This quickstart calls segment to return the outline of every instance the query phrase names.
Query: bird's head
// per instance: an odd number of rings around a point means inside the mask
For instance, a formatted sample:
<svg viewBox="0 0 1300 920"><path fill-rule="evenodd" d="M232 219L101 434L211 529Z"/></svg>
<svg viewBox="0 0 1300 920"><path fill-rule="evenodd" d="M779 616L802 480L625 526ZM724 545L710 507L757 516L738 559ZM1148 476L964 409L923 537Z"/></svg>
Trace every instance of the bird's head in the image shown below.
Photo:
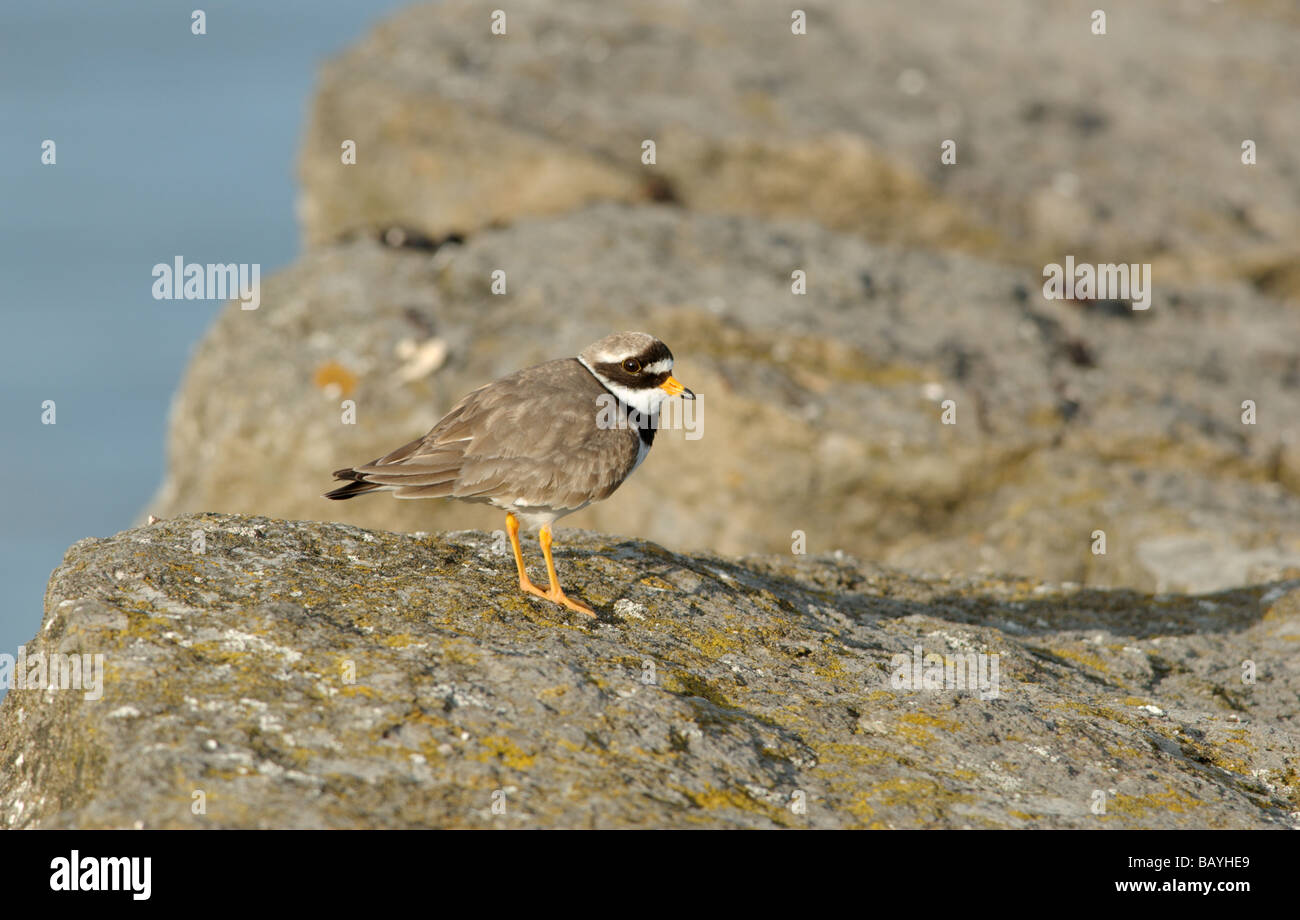
<svg viewBox="0 0 1300 920"><path fill-rule="evenodd" d="M664 400L673 395L694 400L695 394L672 377L673 355L665 344L653 336L638 332L624 332L611 335L589 346L577 358L600 382L623 402L644 415L657 416Z"/></svg>

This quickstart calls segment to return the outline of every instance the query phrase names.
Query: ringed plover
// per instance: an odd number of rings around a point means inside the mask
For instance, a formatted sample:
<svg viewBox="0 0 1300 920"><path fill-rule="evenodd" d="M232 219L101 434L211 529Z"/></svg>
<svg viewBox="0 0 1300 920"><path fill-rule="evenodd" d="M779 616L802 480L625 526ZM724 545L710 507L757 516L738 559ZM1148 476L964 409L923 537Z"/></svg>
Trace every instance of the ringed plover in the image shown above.
<svg viewBox="0 0 1300 920"><path fill-rule="evenodd" d="M663 401L671 396L696 397L672 376L673 355L661 341L645 333L627 332L610 335L586 348L575 358L555 360L524 369L475 390L455 405L426 435L368 463L335 471L334 477L347 483L323 495L336 501L375 491L391 491L398 499L447 498L489 504L506 511L506 529L511 542L521 590L593 617L591 608L566 596L559 585L551 551L553 522L594 502L608 498L645 458L653 442ZM549 579L549 591L536 587L527 576L518 535L521 526L537 528Z"/></svg>

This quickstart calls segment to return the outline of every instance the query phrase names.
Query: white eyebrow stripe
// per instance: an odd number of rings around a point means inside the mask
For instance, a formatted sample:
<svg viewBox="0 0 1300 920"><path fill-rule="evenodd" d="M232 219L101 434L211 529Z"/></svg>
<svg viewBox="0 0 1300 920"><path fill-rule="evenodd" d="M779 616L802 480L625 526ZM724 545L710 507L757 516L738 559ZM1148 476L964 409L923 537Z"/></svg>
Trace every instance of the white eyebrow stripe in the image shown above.
<svg viewBox="0 0 1300 920"><path fill-rule="evenodd" d="M643 366L643 372L651 374L656 374L671 371L674 362L670 359L663 359Z"/></svg>

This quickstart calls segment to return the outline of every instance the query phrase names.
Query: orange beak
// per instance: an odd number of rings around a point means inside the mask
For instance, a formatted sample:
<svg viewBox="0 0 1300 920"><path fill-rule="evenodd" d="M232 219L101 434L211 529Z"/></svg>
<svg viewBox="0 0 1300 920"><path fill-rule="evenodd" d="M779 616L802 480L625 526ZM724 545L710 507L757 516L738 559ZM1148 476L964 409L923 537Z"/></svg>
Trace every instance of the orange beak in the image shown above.
<svg viewBox="0 0 1300 920"><path fill-rule="evenodd" d="M669 376L663 383L658 386L671 396L676 396L680 395L688 399L695 399L695 395L692 391L685 387L673 377Z"/></svg>

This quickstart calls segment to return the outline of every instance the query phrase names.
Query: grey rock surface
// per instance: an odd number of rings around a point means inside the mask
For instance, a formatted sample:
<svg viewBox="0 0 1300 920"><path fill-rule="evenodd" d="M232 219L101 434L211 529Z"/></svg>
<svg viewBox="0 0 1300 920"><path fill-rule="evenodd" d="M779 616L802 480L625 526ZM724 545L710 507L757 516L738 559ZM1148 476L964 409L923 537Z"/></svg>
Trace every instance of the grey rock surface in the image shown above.
<svg viewBox="0 0 1300 920"><path fill-rule="evenodd" d="M774 0L515 2L508 11L506 35L490 34L490 10L468 0L448 0L405 10L323 68L301 161L303 227L311 244L397 223L435 236L471 232L523 216L562 213L594 201L671 197L692 210L808 219L871 239L955 248L1032 266L1062 260L1152 262L1162 285L1235 277L1287 296L1300 297L1300 121L1286 103L1300 83L1300 17L1294 4L1150 2L1107 10L1106 35L1092 34L1094 3L1005 0L994 9L960 0L799 4L807 14L807 35L791 34L792 5ZM357 164L341 164L340 143L356 140ZM939 162L944 140L957 142L957 164ZM1258 166L1242 164L1242 143L1256 144ZM644 140L656 142L656 164L641 163Z"/></svg>
<svg viewBox="0 0 1300 920"><path fill-rule="evenodd" d="M884 247L808 224L691 214L671 207L603 205L562 217L524 220L430 253L361 241L310 250L299 263L266 282L258 312L229 305L196 351L172 411L167 481L150 510L161 516L200 511L256 513L412 531L503 527L501 515L483 507L373 495L338 504L320 498L336 468L370 460L424 433L466 392L522 366L571 354L613 330L643 329L664 338L677 356L677 376L702 396L697 431L661 430L650 457L614 497L566 520L574 526L644 537L684 550L788 552L799 530L811 552L846 551L877 560L939 571L1014 571L1046 579L1157 590L1207 590L1300 575L1300 452L1294 420L1300 416L1300 313L1241 284L1159 289L1149 312L1043 298L1032 275L965 256ZM807 272L808 294L791 293L791 271ZM506 271L506 294L490 293L491 273ZM1257 405L1257 424L1241 423L1245 398ZM954 401L956 425L941 424L945 400ZM1092 552L1097 530L1106 532L1106 555ZM355 424L344 424L344 399L355 401Z"/></svg>
<svg viewBox="0 0 1300 920"><path fill-rule="evenodd" d="M0 703L0 825L30 827L1285 827L1300 824L1295 641L1300 632L1300 581L1193 597L1053 586L1025 580L924 577L835 557L681 555L649 543L585 533L564 533L557 559L567 588L599 609L597 623L517 592L512 560L489 534L402 535L338 525L209 514L184 517L74 545L49 583L44 624L25 654L104 655L102 697L92 700L74 689L15 689ZM984 689L900 689L890 675L919 648L927 656L997 655L997 673L986 667Z"/></svg>

